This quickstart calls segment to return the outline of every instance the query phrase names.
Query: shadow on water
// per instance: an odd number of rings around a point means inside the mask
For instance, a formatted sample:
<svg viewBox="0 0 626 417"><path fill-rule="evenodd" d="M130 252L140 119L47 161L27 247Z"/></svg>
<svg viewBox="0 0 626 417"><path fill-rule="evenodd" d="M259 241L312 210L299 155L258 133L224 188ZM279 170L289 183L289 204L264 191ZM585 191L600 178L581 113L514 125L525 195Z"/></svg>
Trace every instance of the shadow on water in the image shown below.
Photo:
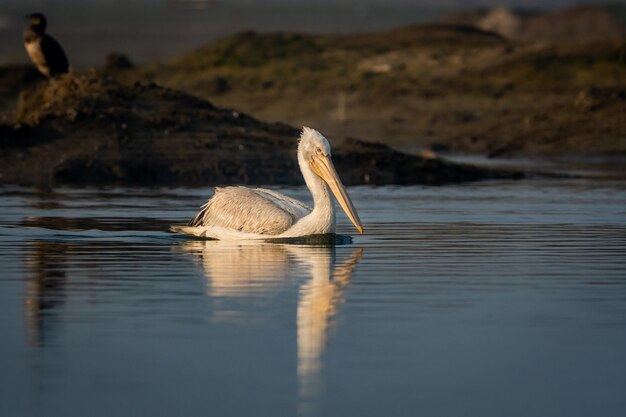
<svg viewBox="0 0 626 417"><path fill-rule="evenodd" d="M337 262L335 246L327 245L323 246L287 244L249 243L233 243L211 240L213 241L190 241L182 243L182 248L197 257L207 281L207 292L210 297L233 296L241 296L263 288L274 280L282 281L289 279L292 267L303 268L309 279L300 287L297 308L297 337L298 415L318 415L318 403L322 388L321 375L323 368L323 356L327 342L329 329L341 303L344 289L350 282L350 277L363 255L363 248L355 248L343 262Z"/></svg>

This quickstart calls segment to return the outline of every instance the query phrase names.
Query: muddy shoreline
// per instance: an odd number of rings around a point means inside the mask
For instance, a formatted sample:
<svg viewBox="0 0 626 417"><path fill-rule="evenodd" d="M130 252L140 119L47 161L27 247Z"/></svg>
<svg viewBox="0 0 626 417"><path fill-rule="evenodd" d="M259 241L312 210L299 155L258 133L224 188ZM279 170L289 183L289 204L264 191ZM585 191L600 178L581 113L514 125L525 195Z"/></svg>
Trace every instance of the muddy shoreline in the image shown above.
<svg viewBox="0 0 626 417"><path fill-rule="evenodd" d="M243 113L215 106L209 101L151 83L126 85L96 71L80 75L69 74L49 82L43 82L21 96L14 117L0 125L0 182L7 184L38 185L73 184L205 185L240 184L275 184L294 185L303 183L297 164L296 151L299 129L282 123L265 123ZM496 178L521 178L523 173L500 169L485 169L466 164L454 164L438 158L428 158L401 153L385 145L365 142L351 138L332 139L333 159L345 184L440 184Z"/></svg>

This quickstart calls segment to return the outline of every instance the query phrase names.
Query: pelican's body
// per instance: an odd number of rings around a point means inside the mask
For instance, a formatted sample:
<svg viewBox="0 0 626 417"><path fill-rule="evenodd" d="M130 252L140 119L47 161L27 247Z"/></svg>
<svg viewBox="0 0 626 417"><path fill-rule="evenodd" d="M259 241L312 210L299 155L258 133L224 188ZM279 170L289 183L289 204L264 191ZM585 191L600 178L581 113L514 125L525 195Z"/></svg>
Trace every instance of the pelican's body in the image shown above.
<svg viewBox="0 0 626 417"><path fill-rule="evenodd" d="M185 227L173 226L172 230L203 237L224 240L235 240L289 238L331 233L335 232L335 212L329 189L334 193L345 212L357 228L362 233L361 223L349 197L339 179L332 163L329 143L320 133L312 129L304 128L298 145L298 162L306 183L313 196L313 208L299 201L274 191L260 188L233 187L217 188L213 197L204 205L199 213Z"/></svg>

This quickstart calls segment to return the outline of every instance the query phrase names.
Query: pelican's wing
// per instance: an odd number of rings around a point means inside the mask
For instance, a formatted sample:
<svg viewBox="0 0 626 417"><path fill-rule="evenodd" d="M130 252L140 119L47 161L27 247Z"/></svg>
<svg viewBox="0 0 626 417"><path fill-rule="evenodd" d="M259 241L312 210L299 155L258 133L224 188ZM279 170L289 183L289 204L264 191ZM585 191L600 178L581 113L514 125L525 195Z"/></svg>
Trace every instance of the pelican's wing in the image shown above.
<svg viewBox="0 0 626 417"><path fill-rule="evenodd" d="M303 211L303 204L287 197L280 194L266 190L252 189L244 187L227 187L225 188L217 188L213 197L203 206L201 210L188 225L195 227L217 227L247 233L271 235L278 235L289 229L301 217L299 213Z"/></svg>
<svg viewBox="0 0 626 417"><path fill-rule="evenodd" d="M282 209L290 213L296 221L310 213L313 210L307 205L298 200L292 198L285 195L268 189L256 188L255 191L271 201Z"/></svg>

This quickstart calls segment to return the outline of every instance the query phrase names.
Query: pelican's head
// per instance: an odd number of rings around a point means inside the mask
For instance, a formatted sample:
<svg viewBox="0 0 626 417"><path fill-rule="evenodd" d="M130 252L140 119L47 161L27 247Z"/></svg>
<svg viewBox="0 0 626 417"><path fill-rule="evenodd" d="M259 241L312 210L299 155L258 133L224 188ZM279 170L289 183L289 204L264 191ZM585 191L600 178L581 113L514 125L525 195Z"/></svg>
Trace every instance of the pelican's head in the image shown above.
<svg viewBox="0 0 626 417"><path fill-rule="evenodd" d="M31 23L31 27L42 33L46 30L47 22L45 16L41 13L32 13L25 16L26 18L30 19Z"/></svg>
<svg viewBox="0 0 626 417"><path fill-rule="evenodd" d="M303 162L306 163L312 172L328 184L334 195L346 214L361 234L364 232L358 215L335 169L331 159L331 152L330 145L327 139L317 131L308 127L304 127L300 137L298 152Z"/></svg>

